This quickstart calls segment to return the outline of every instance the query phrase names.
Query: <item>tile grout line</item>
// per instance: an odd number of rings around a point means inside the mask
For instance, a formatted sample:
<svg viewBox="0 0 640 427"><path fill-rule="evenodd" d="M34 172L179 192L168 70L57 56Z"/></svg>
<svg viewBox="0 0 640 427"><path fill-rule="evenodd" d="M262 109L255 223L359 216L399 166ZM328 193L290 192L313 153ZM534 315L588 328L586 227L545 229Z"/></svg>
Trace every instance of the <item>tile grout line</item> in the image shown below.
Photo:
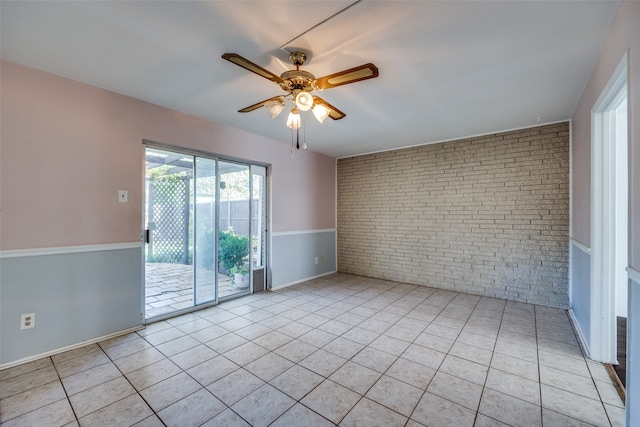
<svg viewBox="0 0 640 427"><path fill-rule="evenodd" d="M536 342L536 355L537 359L538 381L538 385L540 404L540 414L541 426L544 426L544 408L542 392L542 377L540 367L540 347L538 329L538 323L537 319L538 315L538 311L534 305L534 327Z"/></svg>
<svg viewBox="0 0 640 427"><path fill-rule="evenodd" d="M357 405L360 401L365 398L367 393L372 389L379 380L378 378L364 393L355 392L361 395L360 397L347 413L338 421L338 424L344 420L349 414ZM365 346L344 363L330 374L328 378L323 376L323 378L349 390L348 388L330 379L331 376L350 361L362 351L369 346L365 344ZM381 309L379 310L378 310L373 314L367 317L361 322L356 325L351 325L351 328L335 338L324 346L318 349L322 349L327 345L334 341L338 338L343 337L343 335L368 319L381 312L383 310ZM297 401L306 407L316 413L318 413L312 410L314 409L309 408L301 402L303 399L311 393L323 383L321 382L308 392L301 398ZM403 316L394 323L388 328L384 331L378 334L379 336L382 335L389 329L396 324L402 319L406 317L406 316L407 315ZM406 417L404 415L396 411L395 410L384 405L382 403L376 402L377 403L398 414L404 417ZM382 378L388 370L393 364L391 364L385 371L381 373L380 378ZM354 307L358 307L362 306L368 301L376 297L373 297L361 304ZM339 317L343 314L350 312L354 309L352 307L352 309L346 312L342 313ZM398 297L400 298L396 298L393 302L395 302L401 298L403 297ZM351 362L357 364L364 367L365 366L361 365L357 362ZM407 424L410 419L410 415L408 418L407 416ZM396 360L400 358L402 356L398 356L397 355ZM352 342L354 342L347 338L343 338ZM338 301L342 301L347 298L343 298L342 300L338 300ZM423 330L426 329L426 325ZM385 350L377 350L385 352L383 351ZM317 414L321 416L323 415L319 414ZM333 320L337 320L335 319L330 319ZM395 355L391 355L394 356L395 358ZM416 406L418 403L417 401ZM355 343L358 344L360 343ZM389 354L391 353L386 353Z"/></svg>
<svg viewBox="0 0 640 427"><path fill-rule="evenodd" d="M442 360L435 369L434 374L428 383L425 388L413 409L409 420L411 420L418 406L422 400L432 382L434 377L436 376L440 369L446 358L450 353L451 349L455 343L461 332L464 327L464 325L458 333L452 343ZM456 296L449 301L440 311L429 324L424 328L423 333L424 333L430 324L433 324L433 320L437 319L441 315L445 309L460 293L456 291ZM465 323L465 326L468 321L468 317ZM474 418L474 424L475 422L475 416Z"/></svg>
<svg viewBox="0 0 640 427"><path fill-rule="evenodd" d="M345 415L340 421L344 420L360 401L366 397L366 395L388 371L397 361L397 360L401 358L401 355L396 357L396 360L391 364L387 368L384 372L382 372L380 377L362 394L360 399L356 403ZM423 392L418 400L414 406L409 416L407 416L407 421L405 425L411 420L411 416L415 410L421 399L424 392ZM388 328L386 330L379 334L379 336L382 335L392 327L398 323L401 319L406 318L406 314ZM398 414L404 417L406 416L400 413L393 409L379 402L375 402ZM369 346L367 345L357 353L352 358L354 357ZM427 326L425 326L420 333L422 333L426 330ZM409 346L414 343L415 343L415 337ZM406 384L403 380L398 380ZM394 302L399 299L401 298L397 298ZM370 319L372 316L367 317ZM378 314L381 310L378 310ZM428 297L424 299L426 300L428 298ZM379 351L384 351L383 349ZM357 363L356 361L352 363ZM414 385L408 384L412 386ZM431 324L431 322L428 323ZM404 355L404 350L403 353ZM389 354L391 353L386 353ZM428 383L427 386L428 388ZM426 391L426 386L425 389Z"/></svg>
<svg viewBox="0 0 640 427"><path fill-rule="evenodd" d="M110 361L115 367L121 375L129 384L135 392L143 401L151 411L160 421L165 427L166 425L158 415L154 409L131 382L124 372L120 368L114 361L118 359L112 359L106 352L102 346L98 343L101 349L105 354ZM136 332L135 333L136 335L148 343L145 338L141 336ZM127 398L131 396L131 395L119 400L120 401ZM150 417L146 417L142 420L139 421L141 422ZM114 402L107 406L109 406L117 402ZM149 343L154 348L153 344ZM86 414L86 416L90 414ZM134 354L136 353L131 353ZM127 356L122 356L125 357ZM79 423L79 419L78 420Z"/></svg>
<svg viewBox="0 0 640 427"><path fill-rule="evenodd" d="M75 420L79 425L79 418L77 415L76 411L71 402L67 389L64 384L61 377L58 369L51 356L49 356L49 358L58 378L58 380L60 384L64 391L66 399L70 407Z"/></svg>
<svg viewBox="0 0 640 427"><path fill-rule="evenodd" d="M491 357L489 361L489 364L487 368L487 374L483 384L474 419L474 426L477 422L478 417L480 414L480 407L485 391L487 388L487 382L493 359L495 352L495 348L497 344L499 336L499 332L501 328L503 320L506 307L506 301L503 306L500 318L500 322L497 328L496 338L493 344L491 352ZM486 416L489 418L493 419L492 417Z"/></svg>

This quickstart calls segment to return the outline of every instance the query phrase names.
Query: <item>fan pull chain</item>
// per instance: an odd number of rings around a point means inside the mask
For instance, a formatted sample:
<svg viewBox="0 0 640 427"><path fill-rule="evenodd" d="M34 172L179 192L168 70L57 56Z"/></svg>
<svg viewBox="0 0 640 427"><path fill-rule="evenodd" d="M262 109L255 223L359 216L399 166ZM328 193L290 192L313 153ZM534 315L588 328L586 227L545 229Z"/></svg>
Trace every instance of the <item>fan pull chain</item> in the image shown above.
<svg viewBox="0 0 640 427"><path fill-rule="evenodd" d="M294 153L293 136L293 128L291 131L291 158L294 158Z"/></svg>
<svg viewBox="0 0 640 427"><path fill-rule="evenodd" d="M306 125L305 128L303 130L303 149L305 150L307 149L306 138Z"/></svg>
<svg viewBox="0 0 640 427"><path fill-rule="evenodd" d="M299 150L300 148L300 141L299 128L304 126L303 119L301 116L300 121L300 126L297 128L295 130L296 135L295 139L296 143L295 145L295 149ZM293 159L295 151L293 142L294 138L293 133L294 129L292 129L291 132L291 156ZM306 150L307 149L306 138L306 126L303 130L303 141L302 148Z"/></svg>

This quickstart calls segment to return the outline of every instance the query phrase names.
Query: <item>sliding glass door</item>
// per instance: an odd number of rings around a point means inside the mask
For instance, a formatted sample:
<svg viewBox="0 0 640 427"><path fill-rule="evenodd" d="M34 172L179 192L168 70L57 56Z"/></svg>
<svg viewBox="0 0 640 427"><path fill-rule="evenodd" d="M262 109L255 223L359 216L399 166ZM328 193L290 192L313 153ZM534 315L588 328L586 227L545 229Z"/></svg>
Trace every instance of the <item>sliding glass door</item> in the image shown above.
<svg viewBox="0 0 640 427"><path fill-rule="evenodd" d="M145 318L152 318L194 306L192 244L193 246L192 205L194 166L192 156L146 147L145 207Z"/></svg>
<svg viewBox="0 0 640 427"><path fill-rule="evenodd" d="M250 264L249 260L250 250L250 194L249 190L250 167L246 165L221 161L219 165L220 173L220 201L218 269L220 281L220 299L241 293L248 292L250 285Z"/></svg>
<svg viewBox="0 0 640 427"><path fill-rule="evenodd" d="M145 149L146 160L145 199L145 318L166 317L175 313L187 311L201 304L207 304L265 289L266 229L266 167L165 149L149 145Z"/></svg>
<svg viewBox="0 0 640 427"><path fill-rule="evenodd" d="M253 283L252 288L254 292L266 290L266 269L267 227L266 178L267 168L263 166L251 165L251 172L251 251L252 279Z"/></svg>
<svg viewBox="0 0 640 427"><path fill-rule="evenodd" d="M202 304L216 300L215 246L216 240L216 219L217 203L216 191L217 173L216 160L199 157L195 157L194 201L195 209L193 226L195 231L195 249L194 276L195 298L194 304Z"/></svg>

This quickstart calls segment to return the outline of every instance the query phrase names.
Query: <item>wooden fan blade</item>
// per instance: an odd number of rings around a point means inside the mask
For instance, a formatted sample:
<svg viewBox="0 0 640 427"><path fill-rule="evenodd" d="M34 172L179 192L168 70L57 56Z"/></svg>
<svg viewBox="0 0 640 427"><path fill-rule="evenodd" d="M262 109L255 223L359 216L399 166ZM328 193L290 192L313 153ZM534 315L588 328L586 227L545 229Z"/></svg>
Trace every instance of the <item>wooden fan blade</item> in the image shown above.
<svg viewBox="0 0 640 427"><path fill-rule="evenodd" d="M369 63L360 66L322 77L315 80L316 87L321 90L332 88L338 86L352 83L372 78L378 77L379 74L378 69L374 64Z"/></svg>
<svg viewBox="0 0 640 427"><path fill-rule="evenodd" d="M276 101L280 100L284 102L284 96L276 96L252 105L239 110L238 111L238 112L243 113L245 113L253 111L259 108L272 101Z"/></svg>
<svg viewBox="0 0 640 427"><path fill-rule="evenodd" d="M328 109L329 111L329 117L334 120L339 120L347 116L346 115L346 114L341 111L321 98L317 96L314 96L314 100L316 104L318 104L322 105Z"/></svg>
<svg viewBox="0 0 640 427"><path fill-rule="evenodd" d="M241 56L234 53L226 53L222 55L222 58L231 62L247 70L252 72L273 82L279 84L285 82L282 78L276 75L254 63Z"/></svg>

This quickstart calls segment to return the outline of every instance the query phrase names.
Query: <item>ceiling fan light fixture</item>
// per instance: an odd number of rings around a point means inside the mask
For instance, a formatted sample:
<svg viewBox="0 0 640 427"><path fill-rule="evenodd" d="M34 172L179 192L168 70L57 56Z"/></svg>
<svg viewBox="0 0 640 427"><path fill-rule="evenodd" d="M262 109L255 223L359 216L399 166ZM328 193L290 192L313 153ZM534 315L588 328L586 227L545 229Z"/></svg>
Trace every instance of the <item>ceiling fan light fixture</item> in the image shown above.
<svg viewBox="0 0 640 427"><path fill-rule="evenodd" d="M292 129L299 129L301 125L301 119L297 108L293 107L288 117L287 122L287 127L288 127Z"/></svg>
<svg viewBox="0 0 640 427"><path fill-rule="evenodd" d="M281 100L274 100L269 102L265 104L265 108L271 117L273 119L279 115L284 108L285 107L285 103L280 99Z"/></svg>
<svg viewBox="0 0 640 427"><path fill-rule="evenodd" d="M315 104L312 109L312 111L317 120L322 124L326 119L329 115L330 112L328 108L321 104Z"/></svg>
<svg viewBox="0 0 640 427"><path fill-rule="evenodd" d="M279 76L267 70L235 53L224 53L222 58L236 65L275 83L286 92L286 95L274 97L238 110L241 114L250 112L264 106L272 118L277 117L291 100L293 106L287 119L286 126L296 131L296 140L299 144L298 134L302 125L300 111L305 112L311 110L316 118L322 124L329 117L334 120L340 120L346 116L343 112L319 97L311 94L314 90L324 90L372 78L379 77L378 69L374 64L369 63L317 78L309 72L300 69L307 59L306 54L300 51L290 52L289 61L295 66L295 70L287 70Z"/></svg>
<svg viewBox="0 0 640 427"><path fill-rule="evenodd" d="M313 96L308 92L302 91L297 94L295 98L295 102L297 107L300 111L306 111L310 110L314 102Z"/></svg>

